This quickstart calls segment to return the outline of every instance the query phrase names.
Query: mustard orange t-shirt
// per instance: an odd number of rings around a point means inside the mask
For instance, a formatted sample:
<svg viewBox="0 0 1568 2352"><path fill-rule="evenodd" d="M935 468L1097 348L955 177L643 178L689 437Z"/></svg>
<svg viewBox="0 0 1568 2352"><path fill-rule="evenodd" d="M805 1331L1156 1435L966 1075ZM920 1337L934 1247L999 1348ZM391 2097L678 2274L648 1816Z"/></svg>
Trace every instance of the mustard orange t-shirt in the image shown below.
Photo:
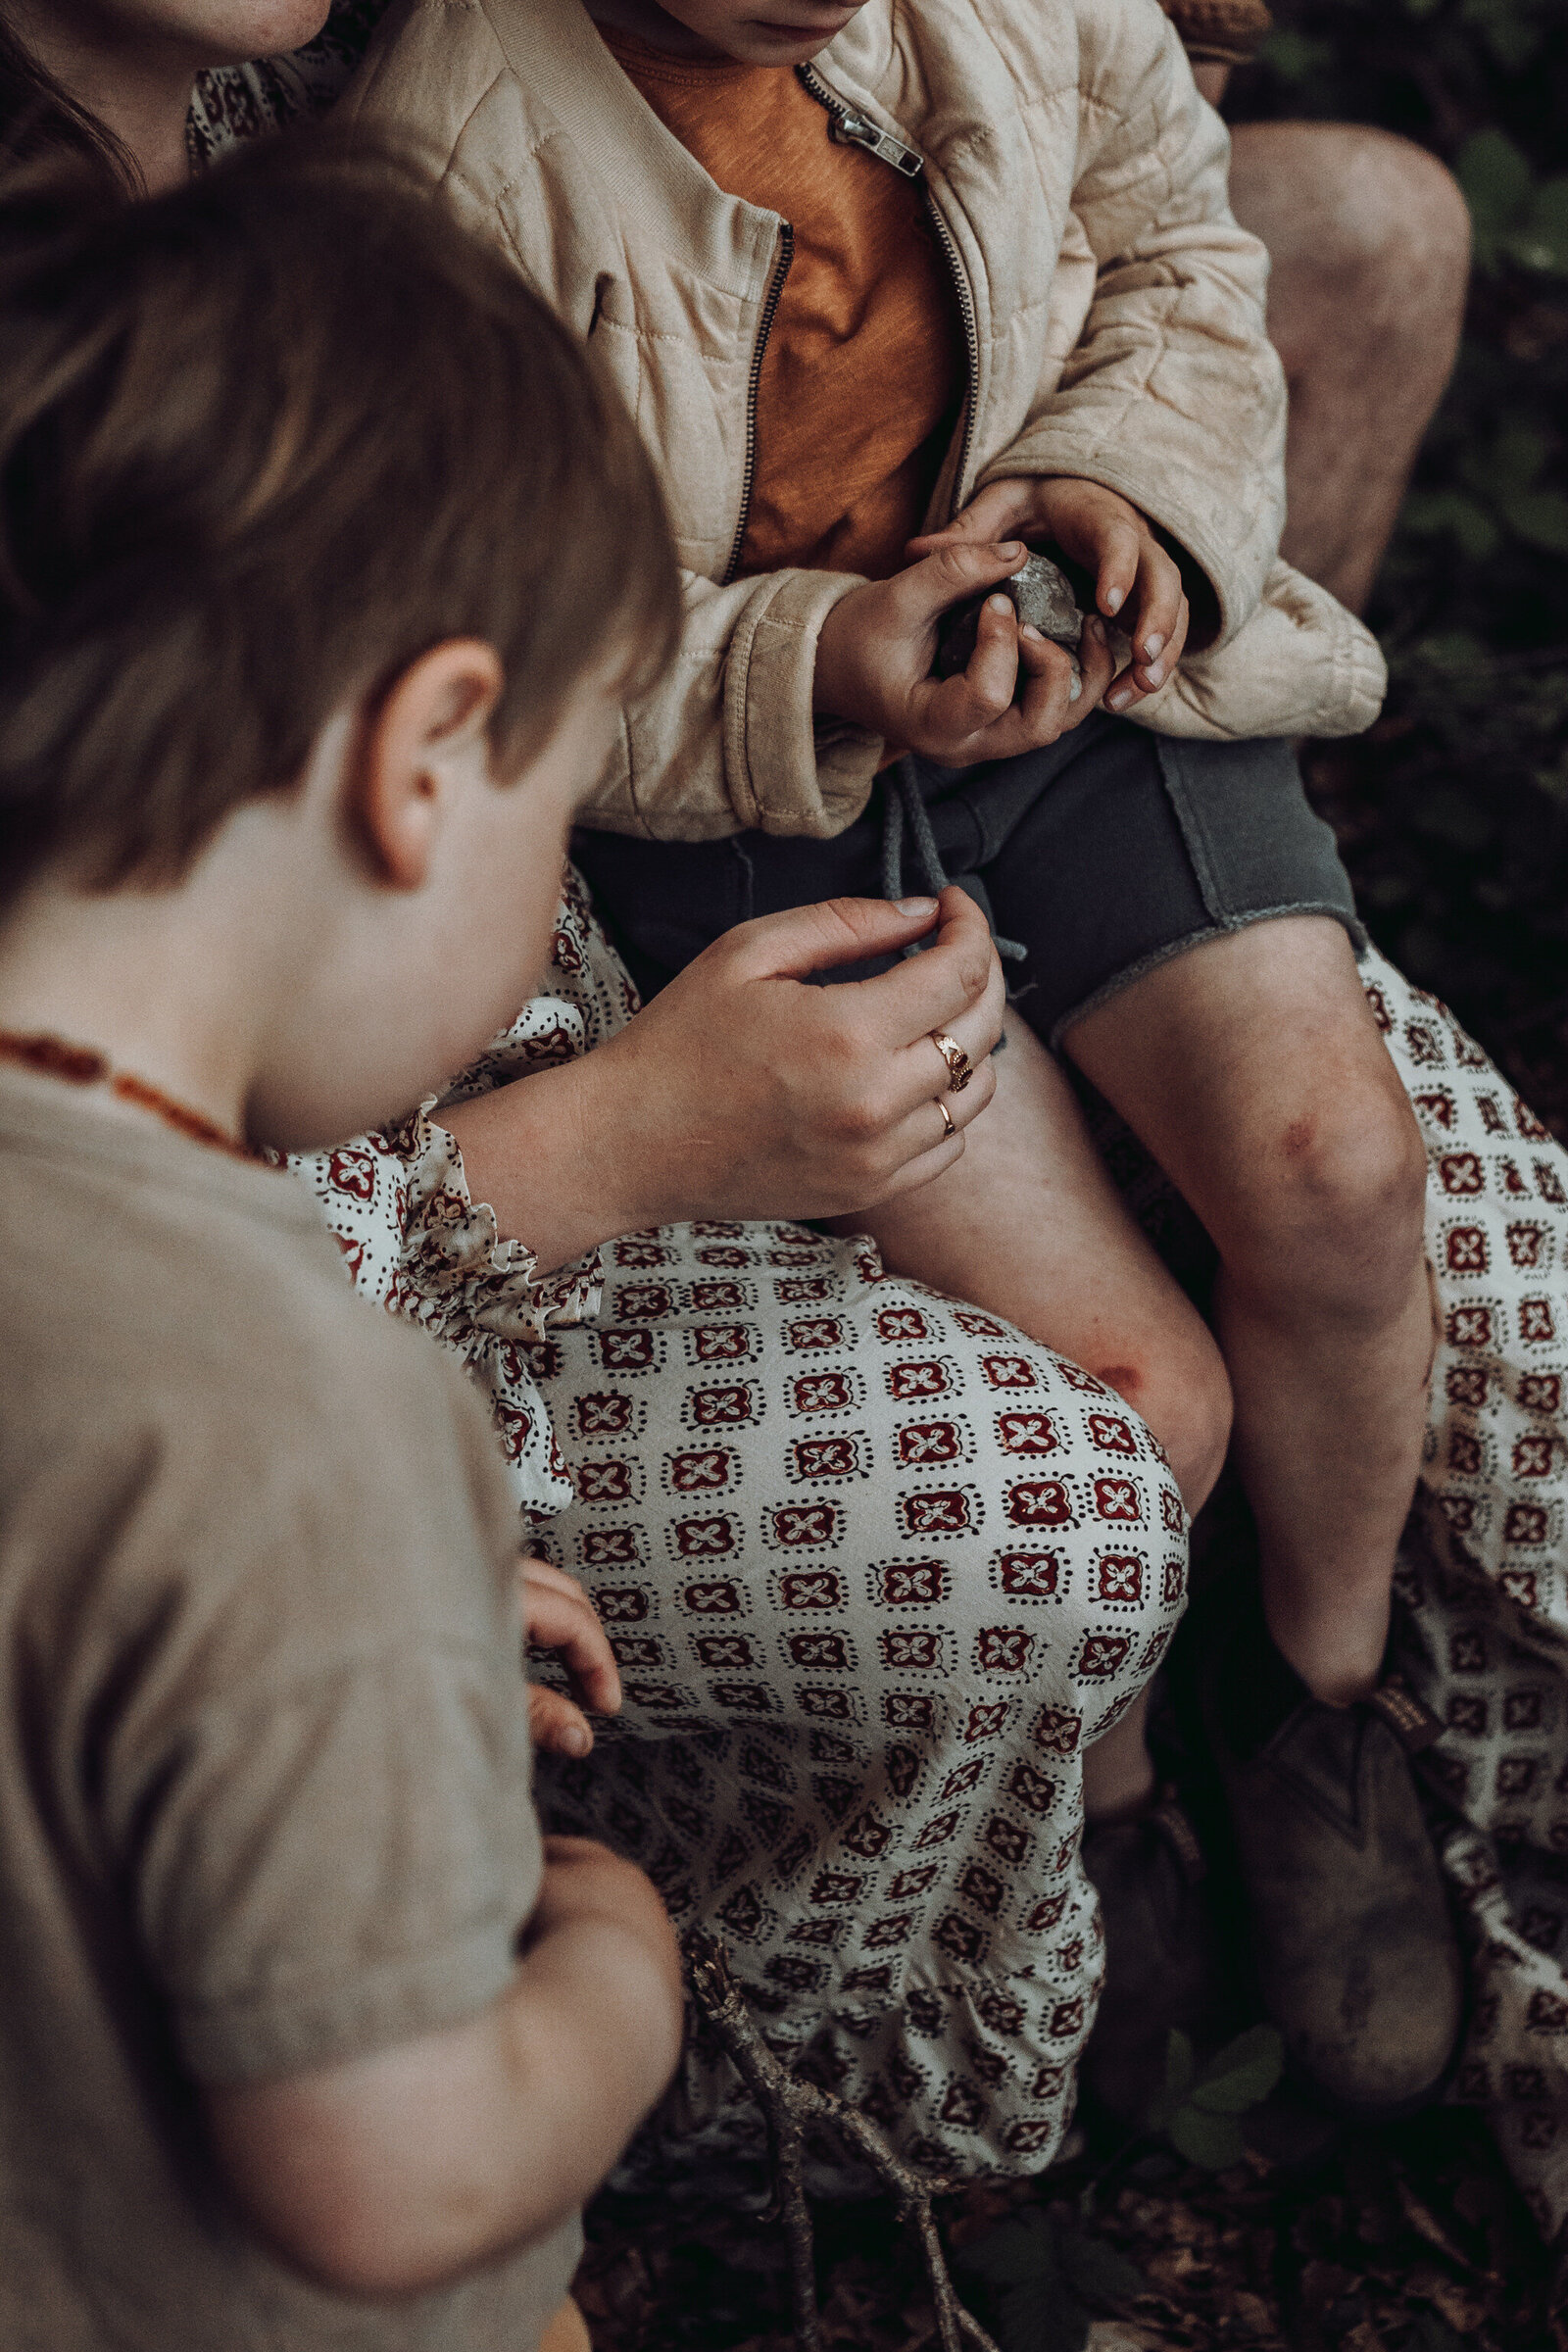
<svg viewBox="0 0 1568 2352"><path fill-rule="evenodd" d="M793 229L793 255L768 335L757 390L755 478L737 571L750 575L788 565L852 571L882 578L904 566L906 541L920 529L955 428L963 392L965 356L955 289L919 186L861 149L830 138L831 119L791 68L673 57L619 29L600 28L611 53L657 115L725 193L781 215Z"/></svg>

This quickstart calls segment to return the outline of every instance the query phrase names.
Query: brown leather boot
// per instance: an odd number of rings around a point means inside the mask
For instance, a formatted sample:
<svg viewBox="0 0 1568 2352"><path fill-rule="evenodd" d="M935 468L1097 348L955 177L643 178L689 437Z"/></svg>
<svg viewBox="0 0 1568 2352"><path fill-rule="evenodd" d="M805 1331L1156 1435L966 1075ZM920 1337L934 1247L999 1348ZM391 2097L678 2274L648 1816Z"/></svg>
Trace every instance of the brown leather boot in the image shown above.
<svg viewBox="0 0 1568 2352"><path fill-rule="evenodd" d="M1233 1737L1259 1684L1290 1677L1282 1659L1256 1655L1257 1640L1268 1641L1254 1603L1253 1622L1215 1642L1200 1669L1199 1695L1210 1753L1225 1795L1250 1915L1253 1962L1263 2005L1283 2033L1295 2077L1310 2093L1348 2119L1391 2122L1427 2104L1443 2087L1461 2025L1464 1971L1448 1902L1410 1761L1442 1728L1396 1681L1386 1684L1368 1699L1340 1709L1303 1694L1253 1748Z"/></svg>
<svg viewBox="0 0 1568 2352"><path fill-rule="evenodd" d="M1204 1885L1208 1872L1198 1835L1169 1788L1151 1808L1129 1821L1088 1827L1082 1847L1084 1866L1100 1896L1106 1941L1105 1977L1096 2023L1079 2067L1080 2087L1090 2110L1128 2130L1140 2128L1164 2082L1168 2035L1175 2027L1202 2045L1224 2036L1225 1960Z"/></svg>

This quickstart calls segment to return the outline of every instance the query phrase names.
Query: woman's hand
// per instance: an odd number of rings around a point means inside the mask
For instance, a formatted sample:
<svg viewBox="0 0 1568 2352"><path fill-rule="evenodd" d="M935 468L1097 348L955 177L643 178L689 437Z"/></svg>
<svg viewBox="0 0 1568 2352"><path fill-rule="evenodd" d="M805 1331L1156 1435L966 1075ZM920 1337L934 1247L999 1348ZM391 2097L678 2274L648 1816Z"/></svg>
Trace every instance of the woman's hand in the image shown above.
<svg viewBox="0 0 1568 2352"><path fill-rule="evenodd" d="M1125 631L1133 646L1133 663L1103 695L1106 709L1124 712L1167 681L1182 657L1191 620L1180 567L1156 538L1146 516L1133 504L1094 481L1051 476L998 480L983 488L948 530L910 541L908 554L929 561L939 553L990 556L993 543L1006 534L1049 541L1095 576L1098 611Z"/></svg>
<svg viewBox="0 0 1568 2352"><path fill-rule="evenodd" d="M622 1232L696 1218L821 1217L851 1213L934 1179L962 1154L962 1131L990 1101L995 1082L988 1057L1001 1032L1004 990L984 916L963 892L952 886L936 901L835 900L744 923L713 943L618 1034L586 1055L453 1108L444 1118L463 1150L471 1197L492 1203L504 1233L523 1238L547 1270ZM932 947L869 980L820 987L807 975L892 954L935 931ZM931 1031L947 1031L969 1056L974 1076L955 1094Z"/></svg>
<svg viewBox="0 0 1568 2352"><path fill-rule="evenodd" d="M530 1724L535 1746L551 1752L581 1758L591 1751L595 1739L584 1708L606 1715L617 1713L622 1699L618 1672L610 1642L591 1600L576 1580L558 1567L532 1554L518 1560L516 1584L525 1640L532 1651L560 1652L577 1701L546 1685L529 1685Z"/></svg>

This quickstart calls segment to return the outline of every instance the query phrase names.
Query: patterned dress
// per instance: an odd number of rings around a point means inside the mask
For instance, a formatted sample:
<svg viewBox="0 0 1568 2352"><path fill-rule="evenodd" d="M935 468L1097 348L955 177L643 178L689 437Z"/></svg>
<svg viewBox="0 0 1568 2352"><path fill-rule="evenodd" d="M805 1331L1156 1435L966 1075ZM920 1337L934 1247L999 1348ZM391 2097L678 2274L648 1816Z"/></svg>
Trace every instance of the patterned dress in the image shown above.
<svg viewBox="0 0 1568 2352"><path fill-rule="evenodd" d="M945 2164L1033 2169L1050 2160L1070 2106L1070 2070L1093 2009L1099 1922L1076 1856L1081 1740L1129 1699L1165 1640L1181 1590L1170 1485L1138 1423L1070 1367L984 1318L883 1277L872 1250L795 1228L680 1229L624 1238L607 1256L534 1284L528 1255L467 1200L457 1147L425 1110L398 1131L303 1163L363 1289L454 1347L489 1395L528 1526L593 1585L623 1657L627 1735L556 1779L561 1820L597 1831L650 1864L680 1915L719 1925L779 2043L846 2085ZM1427 1763L1446 1811L1444 1855L1472 1953L1471 2014L1453 2096L1483 2107L1546 2234L1568 2223L1568 1158L1442 1006L1373 954L1362 977L1429 1145L1429 1246L1444 1320L1422 1472L1396 1584L1396 1663L1447 1728ZM295 57L202 76L190 122L192 161L332 104L387 0L336 0L322 35ZM629 1015L632 991L578 903L564 913L551 990L526 1009L468 1083L492 1083L593 1046ZM1102 1140L1114 1172L1163 1247L1181 1230L1182 1210L1130 1135L1108 1126ZM678 2111L700 2136L745 2135L725 2077L699 2047L688 2059ZM1102 1518L1096 1480L1120 1480L1137 1517Z"/></svg>
<svg viewBox="0 0 1568 2352"><path fill-rule="evenodd" d="M1071 2115L1074 2063L1092 2023L1102 1963L1098 1906L1081 1863L1083 1748L1127 1708L1161 1657L1186 1597L1187 1526L1174 1481L1145 1427L1102 1383L995 1319L886 1275L869 1242L831 1240L798 1224L710 1221L628 1235L544 1284L466 1191L460 1153L427 1105L397 1132L299 1160L362 1288L453 1346L489 1397L529 1530L592 1591L621 1666L625 1707L587 1763L547 1766L541 1799L553 1827L601 1837L650 1869L679 1927L702 1921L721 1933L778 2049L843 2088L916 2157L966 2172L1035 2170L1052 2159ZM454 1092L466 1096L602 1042L636 1009L632 987L574 888L561 914L549 986ZM640 2147L643 2171L755 2153L760 2126L726 2064L694 2037L675 2095Z"/></svg>

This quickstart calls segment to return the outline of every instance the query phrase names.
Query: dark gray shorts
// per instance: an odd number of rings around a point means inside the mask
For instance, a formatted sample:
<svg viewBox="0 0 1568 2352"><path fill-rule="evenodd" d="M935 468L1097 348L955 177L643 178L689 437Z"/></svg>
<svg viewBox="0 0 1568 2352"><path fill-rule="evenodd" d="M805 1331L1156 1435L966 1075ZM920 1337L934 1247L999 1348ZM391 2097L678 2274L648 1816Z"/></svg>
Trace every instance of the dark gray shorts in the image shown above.
<svg viewBox="0 0 1568 2352"><path fill-rule="evenodd" d="M1157 737L1098 710L1055 745L1012 760L955 771L917 760L911 770L945 872L977 900L999 937L1020 943L1026 955L1007 969L1020 1011L1053 1050L1075 1021L1155 965L1202 942L1260 920L1303 913L1340 920L1359 954L1366 942L1331 829L1310 811L1292 748L1274 739L1223 745ZM572 852L645 998L655 993L715 937L741 920L835 896L882 896L886 888L887 808L897 789L891 774L880 780L865 815L830 841L748 833L710 844L660 844L580 831ZM906 825L901 887L921 892L930 882ZM850 978L879 966L855 966L835 976Z"/></svg>

